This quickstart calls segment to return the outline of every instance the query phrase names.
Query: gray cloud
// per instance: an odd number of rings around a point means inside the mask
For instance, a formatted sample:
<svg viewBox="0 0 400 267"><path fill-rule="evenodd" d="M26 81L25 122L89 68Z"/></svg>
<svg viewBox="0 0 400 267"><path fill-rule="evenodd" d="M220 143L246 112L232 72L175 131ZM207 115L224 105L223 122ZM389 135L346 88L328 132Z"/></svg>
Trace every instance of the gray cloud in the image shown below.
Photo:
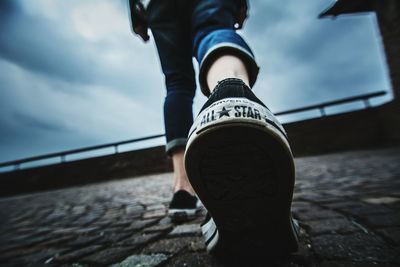
<svg viewBox="0 0 400 267"><path fill-rule="evenodd" d="M31 129L31 131L37 131L42 132L40 131L53 132L68 132L69 129L63 127L58 124L54 123L50 123L40 119L36 117L30 116L27 114L14 113L16 114L13 114L12 119L17 121L25 127L29 129Z"/></svg>
<svg viewBox="0 0 400 267"><path fill-rule="evenodd" d="M17 1L9 0L4 0L0 1L0 14L2 15L0 18L0 20L4 20L1 18L4 18L13 14L19 11L20 7L19 8L19 4Z"/></svg>
<svg viewBox="0 0 400 267"><path fill-rule="evenodd" d="M21 11L2 19L0 29L3 33L0 37L0 56L31 71L51 76L55 76L70 81L88 82L93 79L92 69L83 67L88 63L80 64L83 63L75 59L81 59L84 63L88 56L84 51L80 51L79 47L72 46L67 37L57 32L63 29L58 29L45 20L39 18L26 15Z"/></svg>

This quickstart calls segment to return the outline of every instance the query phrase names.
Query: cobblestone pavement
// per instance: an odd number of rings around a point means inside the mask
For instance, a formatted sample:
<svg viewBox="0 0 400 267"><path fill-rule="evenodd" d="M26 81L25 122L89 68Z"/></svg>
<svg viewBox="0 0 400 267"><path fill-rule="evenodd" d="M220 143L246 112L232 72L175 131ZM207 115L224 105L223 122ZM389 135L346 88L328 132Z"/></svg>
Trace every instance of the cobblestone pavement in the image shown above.
<svg viewBox="0 0 400 267"><path fill-rule="evenodd" d="M0 199L1 234L0 247L0 266L224 266L205 252L199 228L202 216L185 224L173 224L166 216L166 207L171 197L171 173L163 174L40 193ZM375 150L356 151L296 159L297 179L292 209L295 217L301 221L300 251L286 259L274 260L267 258L259 261L258 266L321 266L326 267L355 266L400 266L400 147Z"/></svg>

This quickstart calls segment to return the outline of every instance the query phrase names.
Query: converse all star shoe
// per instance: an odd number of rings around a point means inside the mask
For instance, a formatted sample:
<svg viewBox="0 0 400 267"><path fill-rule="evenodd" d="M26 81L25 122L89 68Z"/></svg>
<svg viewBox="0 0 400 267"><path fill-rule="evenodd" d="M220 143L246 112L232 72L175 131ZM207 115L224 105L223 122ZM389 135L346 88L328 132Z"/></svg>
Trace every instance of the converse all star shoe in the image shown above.
<svg viewBox="0 0 400 267"><path fill-rule="evenodd" d="M201 208L201 204L197 197L192 195L184 190L180 190L175 192L169 206L168 213L172 220L177 221L184 221L195 218L197 213Z"/></svg>
<svg viewBox="0 0 400 267"><path fill-rule="evenodd" d="M290 211L295 177L293 158L284 129L275 117L268 109L240 79L227 79L219 83L203 107L191 128L185 153L185 166L190 182L209 214L206 221L202 227L208 250L212 252L221 251L229 253L254 252L268 252L275 255L280 254L286 254L297 250L297 236L294 229Z"/></svg>

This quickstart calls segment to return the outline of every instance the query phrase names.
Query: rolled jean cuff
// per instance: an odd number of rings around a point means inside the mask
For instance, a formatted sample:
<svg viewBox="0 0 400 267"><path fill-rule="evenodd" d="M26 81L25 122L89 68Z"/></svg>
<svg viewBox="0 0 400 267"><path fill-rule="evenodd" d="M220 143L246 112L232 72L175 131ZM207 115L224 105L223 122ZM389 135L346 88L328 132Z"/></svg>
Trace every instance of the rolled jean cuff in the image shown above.
<svg viewBox="0 0 400 267"><path fill-rule="evenodd" d="M166 153L169 155L171 155L171 152L177 148L182 147L184 148L186 146L187 142L187 138L177 138L172 140L168 142L167 141L166 148Z"/></svg>
<svg viewBox="0 0 400 267"><path fill-rule="evenodd" d="M208 41L207 40L209 36L207 36L202 40L200 45L199 50L207 50L203 55L198 55L198 59L200 63L199 77L199 81L202 93L206 96L210 96L210 89L207 84L207 79L206 75L212 63L221 55L233 55L239 57L245 63L247 71L248 71L250 87L253 86L257 78L259 72L259 68L252 53L250 49L240 36L235 33L233 34L237 35L233 38L226 38L229 40L224 42L214 43L212 40ZM212 35L218 34L218 32L228 31L226 30L218 30L211 33L210 39L212 39Z"/></svg>

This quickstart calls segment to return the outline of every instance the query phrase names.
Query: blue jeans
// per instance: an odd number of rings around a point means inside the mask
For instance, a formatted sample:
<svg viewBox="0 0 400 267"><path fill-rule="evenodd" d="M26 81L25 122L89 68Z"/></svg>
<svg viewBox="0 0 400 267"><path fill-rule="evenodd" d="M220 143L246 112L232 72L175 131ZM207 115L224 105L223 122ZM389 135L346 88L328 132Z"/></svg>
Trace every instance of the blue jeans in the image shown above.
<svg viewBox="0 0 400 267"><path fill-rule="evenodd" d="M196 83L192 60L194 55L200 65L199 78L200 86L203 93L208 96L210 91L207 85L206 78L207 70L215 59L222 54L232 54L238 56L246 63L251 85L255 82L258 72L258 68L251 50L241 36L237 34L234 28L237 5L234 0L153 0L150 4L148 10L148 22L153 34L159 55L162 69L164 74L167 92L164 104L164 119L167 143L166 148L167 153L171 153L174 149L185 146L188 133L193 121L192 106L196 88Z"/></svg>

